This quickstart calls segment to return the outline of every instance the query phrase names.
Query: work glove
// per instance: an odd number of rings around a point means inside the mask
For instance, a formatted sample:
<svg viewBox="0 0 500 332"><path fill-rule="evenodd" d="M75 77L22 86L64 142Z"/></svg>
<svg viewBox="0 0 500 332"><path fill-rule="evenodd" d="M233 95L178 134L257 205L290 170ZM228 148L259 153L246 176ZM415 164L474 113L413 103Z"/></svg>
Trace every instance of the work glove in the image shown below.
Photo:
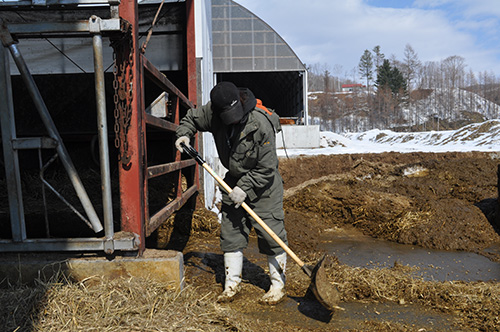
<svg viewBox="0 0 500 332"><path fill-rule="evenodd" d="M229 196L235 204L235 208L239 208L241 205L245 200L247 195L240 187L236 186L229 195Z"/></svg>
<svg viewBox="0 0 500 332"><path fill-rule="evenodd" d="M184 152L182 147L181 144L182 143L183 143L187 146L191 145L190 144L190 140L189 137L185 136L180 136L175 142L175 147L182 153Z"/></svg>

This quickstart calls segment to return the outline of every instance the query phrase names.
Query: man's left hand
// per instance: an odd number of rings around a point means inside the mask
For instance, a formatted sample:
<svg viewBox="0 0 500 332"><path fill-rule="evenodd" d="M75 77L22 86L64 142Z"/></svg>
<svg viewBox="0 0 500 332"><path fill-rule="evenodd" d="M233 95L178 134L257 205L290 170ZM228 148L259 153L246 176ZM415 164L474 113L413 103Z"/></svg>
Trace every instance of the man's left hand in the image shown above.
<svg viewBox="0 0 500 332"><path fill-rule="evenodd" d="M247 195L240 187L236 186L229 195L229 196L233 201L235 204L235 208L239 208L244 201L246 199Z"/></svg>

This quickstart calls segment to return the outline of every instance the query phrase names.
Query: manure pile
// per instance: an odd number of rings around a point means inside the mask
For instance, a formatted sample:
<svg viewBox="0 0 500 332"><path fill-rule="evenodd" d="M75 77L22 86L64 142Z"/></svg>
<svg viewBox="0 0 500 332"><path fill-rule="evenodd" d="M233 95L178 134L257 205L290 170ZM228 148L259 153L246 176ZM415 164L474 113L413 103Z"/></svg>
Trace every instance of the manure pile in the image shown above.
<svg viewBox="0 0 500 332"><path fill-rule="evenodd" d="M294 174L307 173L321 175L314 179L310 179L285 191L285 208L289 213L296 212L308 220L320 220L329 227L353 226L372 237L434 249L480 251L494 243L500 242L500 238L496 231L497 207L496 169L500 161L485 154L399 154L395 153L387 155L387 160L383 161L381 155L366 155L357 157L333 156L303 157L298 160L282 160L282 170L285 180L295 181ZM329 169L335 169L334 173L321 176L322 171L313 169L313 165L330 165ZM287 223L287 229L293 230L297 222ZM299 169L303 163L305 170Z"/></svg>

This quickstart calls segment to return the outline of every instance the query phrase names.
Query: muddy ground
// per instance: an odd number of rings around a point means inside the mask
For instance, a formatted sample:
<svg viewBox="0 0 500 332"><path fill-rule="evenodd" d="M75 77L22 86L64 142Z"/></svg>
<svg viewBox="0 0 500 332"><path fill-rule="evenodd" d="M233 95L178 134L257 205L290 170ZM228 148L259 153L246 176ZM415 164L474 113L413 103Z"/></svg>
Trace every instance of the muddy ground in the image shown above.
<svg viewBox="0 0 500 332"><path fill-rule="evenodd" d="M500 153L384 153L378 154L315 156L283 159L279 163L285 186L285 223L291 249L307 264L314 264L327 253L325 268L326 286L339 292L340 301L333 311L326 310L308 291L311 279L289 258L287 269L287 298L281 303L272 307L259 304L258 300L270 286L265 257L258 253L255 234L251 234L249 246L245 251L242 292L232 303L218 304L215 300L222 289L224 273L222 253L219 248L219 227L217 216L203 208L203 197L198 196L198 208L194 211L179 211L160 227L147 241L148 250L158 253L165 249L180 250L184 255L185 288L179 293L172 285L141 278L110 280L93 276L82 282L75 282L65 278L46 281L40 280L33 286L15 286L0 290L0 331L237 331L246 332L277 331L500 331L500 248L497 176ZM453 274L443 280L423 277L420 271L426 270L447 269L447 262L439 266L429 266L427 260L431 256L439 257L443 253L457 264L462 254L479 263L479 271L466 266L463 275L474 274L475 279L462 279ZM388 244L411 252L418 251L423 264L409 264L391 257L390 264L380 264L381 256L371 256L371 250ZM368 256L370 265L343 262L347 255L356 258ZM352 241L345 251L331 251L332 246L346 239Z"/></svg>
<svg viewBox="0 0 500 332"><path fill-rule="evenodd" d="M500 242L498 229L497 168L500 163L499 154L477 153L382 153L382 154L306 156L280 160L280 167L285 187L285 222L291 249L308 264L314 264L325 252L325 243L331 240L328 234L357 233L380 239L434 249L470 251L483 255L494 261L500 261L500 255L490 248ZM309 279L289 258L287 277L288 299L273 308L258 304L258 299L269 287L265 258L257 252L256 238L253 234L246 250L243 275L243 289L240 296L230 304L217 305L223 313L216 319L224 331L320 331L495 331L500 329L500 289L496 282L426 281L412 275L413 267L396 264L392 267L376 269L353 267L341 264L335 256L329 256L326 271L330 283L340 291L341 301L338 308L332 312L326 310L308 293ZM156 234L156 247L182 250L185 258L186 285L195 286L200 297L213 302L222 289L223 275L223 260L218 241L218 229L215 215L203 209L195 211L191 232L177 215L177 222L166 223Z"/></svg>
<svg viewBox="0 0 500 332"><path fill-rule="evenodd" d="M413 244L428 248L451 250L482 250L499 240L495 227L495 200L498 196L496 171L500 161L498 154L465 153L414 153L408 154L385 153L368 155L320 156L283 160L281 170L286 185L285 208L290 215L298 213L318 222L317 230L322 231L323 225L342 227L353 226L370 236L407 244ZM287 219L287 228L293 237L295 222ZM298 232L303 232L300 225Z"/></svg>

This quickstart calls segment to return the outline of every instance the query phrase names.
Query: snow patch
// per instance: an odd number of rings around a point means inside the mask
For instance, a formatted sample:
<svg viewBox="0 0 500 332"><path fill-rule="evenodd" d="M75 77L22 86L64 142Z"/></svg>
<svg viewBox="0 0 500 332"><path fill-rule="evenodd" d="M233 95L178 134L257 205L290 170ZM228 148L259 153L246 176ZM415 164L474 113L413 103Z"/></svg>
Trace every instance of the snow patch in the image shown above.
<svg viewBox="0 0 500 332"><path fill-rule="evenodd" d="M287 149L286 153L282 148L278 150L278 156L293 155L342 154L391 152L465 152L472 151L495 152L500 151L500 120L496 119L478 123L471 124L456 130L444 131L410 132L401 133L388 130L373 129L365 132L336 134L332 132L320 132L320 148L314 149Z"/></svg>

